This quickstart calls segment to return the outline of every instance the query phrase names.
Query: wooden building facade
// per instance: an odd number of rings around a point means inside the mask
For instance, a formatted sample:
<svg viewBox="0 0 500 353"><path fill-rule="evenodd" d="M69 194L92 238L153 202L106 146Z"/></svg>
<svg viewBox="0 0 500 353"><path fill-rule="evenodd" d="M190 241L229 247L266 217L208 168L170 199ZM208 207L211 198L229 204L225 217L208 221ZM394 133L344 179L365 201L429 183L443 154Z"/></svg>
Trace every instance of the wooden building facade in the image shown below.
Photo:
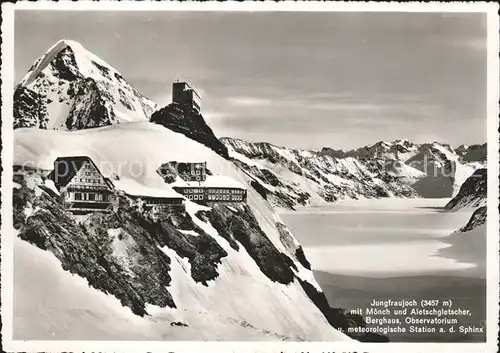
<svg viewBox="0 0 500 353"><path fill-rule="evenodd" d="M55 160L53 170L48 176L53 182L60 194L61 202L64 208L75 214L84 214L92 212L108 212L113 201L114 197L114 188L111 181L103 176L96 165L89 157L83 156L75 156L73 157L60 157Z"/></svg>

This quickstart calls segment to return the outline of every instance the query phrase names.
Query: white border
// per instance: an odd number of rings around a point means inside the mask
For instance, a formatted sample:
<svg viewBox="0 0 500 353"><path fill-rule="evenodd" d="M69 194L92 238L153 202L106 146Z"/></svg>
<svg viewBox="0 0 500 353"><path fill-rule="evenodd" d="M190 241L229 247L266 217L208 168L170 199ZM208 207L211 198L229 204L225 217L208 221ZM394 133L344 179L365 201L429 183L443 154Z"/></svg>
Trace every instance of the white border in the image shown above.
<svg viewBox="0 0 500 353"><path fill-rule="evenodd" d="M73 341L21 341L12 339L13 299L13 259L12 214L9 207L2 207L1 248L2 341L3 349L10 352L67 351L71 352L86 351L114 351L203 352L313 352L359 352L379 353L443 352L464 353L485 352L497 352L499 283L499 219L498 208L499 140L498 136L499 60L499 30L498 3L378 3L372 2L362 3L296 2L251 2L245 3L227 2L223 3L215 2L173 2L169 3L149 2L57 2L21 2L17 4L2 4L2 116L2 164L8 166L2 170L2 205L10 205L12 201L12 168L8 168L13 160L12 107L14 37L14 10L64 10L145 11L157 10L168 11L320 11L406 12L487 12L488 47L487 98L488 181L487 254L487 343L383 343L297 342L195 342Z"/></svg>
<svg viewBox="0 0 500 353"><path fill-rule="evenodd" d="M154 10L167 11L281 11L299 11L306 12L329 11L383 12L495 12L495 4L484 2L454 2L450 3L432 2L428 3L408 2L379 2L371 1L359 3L353 2L324 2L320 1L294 2L283 1L279 2L270 1L252 2L235 2L231 1L223 2L210 1L204 2L190 1L174 2L159 2L155 1L147 2L125 1L118 3L111 1L101 1L97 2L81 0L77 2L63 1L57 3L48 1L30 2L20 2L15 5L15 9L24 10L91 10L150 11Z"/></svg>

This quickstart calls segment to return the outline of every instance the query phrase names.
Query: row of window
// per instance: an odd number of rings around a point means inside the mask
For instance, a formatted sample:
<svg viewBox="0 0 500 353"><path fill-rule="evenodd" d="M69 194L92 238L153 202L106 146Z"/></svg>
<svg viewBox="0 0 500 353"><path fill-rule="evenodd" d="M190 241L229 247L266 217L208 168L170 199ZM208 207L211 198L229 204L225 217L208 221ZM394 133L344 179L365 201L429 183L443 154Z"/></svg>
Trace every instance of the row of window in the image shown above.
<svg viewBox="0 0 500 353"><path fill-rule="evenodd" d="M208 200L211 201L216 201L220 200L225 201L243 201L243 196L235 195L208 195Z"/></svg>
<svg viewBox="0 0 500 353"><path fill-rule="evenodd" d="M186 188L185 190L184 188L184 193L202 193L205 191L201 188Z"/></svg>
<svg viewBox="0 0 500 353"><path fill-rule="evenodd" d="M75 192L73 196L74 196L74 200L79 201L102 201L106 202L110 200L109 199L108 195L104 195L100 193L84 192Z"/></svg>
<svg viewBox="0 0 500 353"><path fill-rule="evenodd" d="M208 200L211 201L243 201L243 196L239 196L235 195L231 196L232 195L226 195L222 194L224 195L208 195ZM190 200L204 200L204 195L199 195L195 194L197 195L189 195L186 197Z"/></svg>
<svg viewBox="0 0 500 353"><path fill-rule="evenodd" d="M230 195L209 195L208 198L208 200L213 201L219 200L223 200L227 201L230 200Z"/></svg>
<svg viewBox="0 0 500 353"><path fill-rule="evenodd" d="M237 189L230 189L218 188L214 189L208 188L207 187L208 193L213 194L239 194L243 194L245 190ZM186 194L193 193L203 193L205 189L201 188L186 188L182 191Z"/></svg>
<svg viewBox="0 0 500 353"><path fill-rule="evenodd" d="M233 194L243 194L244 192L244 190L238 189L232 189L231 192Z"/></svg>
<svg viewBox="0 0 500 353"><path fill-rule="evenodd" d="M215 189L208 189L209 193L214 194L221 194L219 193L226 194L243 194L244 192L244 190L238 189L228 189L219 188Z"/></svg>
<svg viewBox="0 0 500 353"><path fill-rule="evenodd" d="M85 183L96 184L100 184L100 179L83 178L76 178L75 181L78 182Z"/></svg>

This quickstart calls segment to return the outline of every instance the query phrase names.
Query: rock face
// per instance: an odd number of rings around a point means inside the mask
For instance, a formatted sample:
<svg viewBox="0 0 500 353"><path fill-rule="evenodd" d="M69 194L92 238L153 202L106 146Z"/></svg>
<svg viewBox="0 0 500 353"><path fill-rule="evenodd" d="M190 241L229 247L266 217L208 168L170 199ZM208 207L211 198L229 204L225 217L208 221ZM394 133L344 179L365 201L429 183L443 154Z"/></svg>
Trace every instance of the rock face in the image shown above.
<svg viewBox="0 0 500 353"><path fill-rule="evenodd" d="M235 164L253 178L251 185L265 198L274 205L280 207L292 208L298 205L304 205L319 202L332 202L342 198L356 198L361 197L378 198L395 196L416 197L417 192L400 180L398 176L385 171L382 165L363 162L353 157L339 158L311 151L291 149L277 146L267 143L250 143L239 139L221 138L222 142L228 147L230 156Z"/></svg>
<svg viewBox="0 0 500 353"><path fill-rule="evenodd" d="M474 229L478 228L483 225L486 224L487 216L487 208L486 206L482 206L477 209L472 215L470 219L466 225L459 230L463 233L471 231Z"/></svg>
<svg viewBox="0 0 500 353"><path fill-rule="evenodd" d="M487 169L482 168L475 171L462 185L459 192L445 207L445 209L452 210L457 210L466 207L472 207L472 208L485 206L487 199Z"/></svg>
<svg viewBox="0 0 500 353"><path fill-rule="evenodd" d="M468 146L464 145L460 145L455 151L464 161L469 162L476 161L485 162L487 159L487 143L480 145L481 144L476 144Z"/></svg>
<svg viewBox="0 0 500 353"><path fill-rule="evenodd" d="M14 128L31 127L51 129L76 130L109 125L129 121L147 120L157 107L155 103L146 98L124 79L120 73L104 61L88 51L78 42L67 40L62 40L49 49L44 55L36 61L15 90L14 95Z"/></svg>
<svg viewBox="0 0 500 353"><path fill-rule="evenodd" d="M210 295L216 288L217 283L224 284L226 291L244 284L249 280L260 288L267 281L281 287L286 291L295 287L288 295L296 296L300 287L304 288L304 298L310 297L329 324L338 328L345 328L355 325L365 325L360 316L354 321L340 309L329 308L323 293L301 275L297 262L309 265L300 247L284 224L280 224L282 239L295 256L291 257L277 248L264 232L249 206L245 204L217 205L210 209L200 209L194 216L190 211L170 210L159 219L153 219L148 212L132 205L127 197L119 194L115 195L118 201L111 213L93 213L86 216L73 216L60 206L56 192L49 188L44 176L30 174L29 181L23 180L13 191L14 223L20 238L54 254L64 269L85 278L92 287L117 298L137 316L148 316L151 305L174 310L171 325L189 327L190 323L176 318L175 310L186 307L189 302L189 310L200 313L208 309L199 301L200 295ZM226 297L223 302L228 303L235 318L241 318L237 308L244 308L263 298L251 298ZM174 260L182 265L188 277L181 286L191 288L179 297L180 284L174 281L176 275ZM271 307L274 313L281 311L280 306L271 302L282 297L279 290L266 298L270 303L257 303L258 308L270 307L259 314L264 317ZM235 260L236 252L240 258L249 256L267 280L259 279L252 280L253 275L249 264L239 263ZM305 331L280 332L265 330L280 339L307 339ZM230 245L231 255L212 234L207 233L207 224L213 230L218 228L218 234ZM242 282L234 282L228 271L233 271ZM242 322L256 330L259 322ZM294 325L302 325L299 318L293 318L298 320ZM363 335L357 339L372 339ZM300 300L289 304L301 305ZM197 298L194 305L190 296ZM323 325L320 320L314 324ZM195 282L188 285L186 280Z"/></svg>
<svg viewBox="0 0 500 353"><path fill-rule="evenodd" d="M181 107L178 103L172 103L167 106L153 113L151 117L151 122L160 124L173 131L181 133L190 138L208 147L223 157L228 159L228 154L226 146L217 138L210 127L206 123L201 114L194 110Z"/></svg>

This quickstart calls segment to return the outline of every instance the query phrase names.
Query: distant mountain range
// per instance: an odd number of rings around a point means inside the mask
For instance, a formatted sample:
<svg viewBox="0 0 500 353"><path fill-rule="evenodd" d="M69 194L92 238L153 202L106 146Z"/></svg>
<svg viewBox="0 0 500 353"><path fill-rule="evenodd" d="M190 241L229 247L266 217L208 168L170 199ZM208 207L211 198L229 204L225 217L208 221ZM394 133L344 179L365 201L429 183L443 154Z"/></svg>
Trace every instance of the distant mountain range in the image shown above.
<svg viewBox="0 0 500 353"><path fill-rule="evenodd" d="M254 185L275 206L293 208L294 206L334 201L341 198L380 197L427 197L434 198L455 196L462 184L475 170L485 165L486 145L461 146L458 152L446 144L435 143L416 144L406 140L398 140L391 142L382 141L372 145L349 151L335 150L326 147L319 151L303 150L277 146L266 142L254 143L232 138L221 138L222 142L228 147L230 155L241 168L254 177Z"/></svg>

